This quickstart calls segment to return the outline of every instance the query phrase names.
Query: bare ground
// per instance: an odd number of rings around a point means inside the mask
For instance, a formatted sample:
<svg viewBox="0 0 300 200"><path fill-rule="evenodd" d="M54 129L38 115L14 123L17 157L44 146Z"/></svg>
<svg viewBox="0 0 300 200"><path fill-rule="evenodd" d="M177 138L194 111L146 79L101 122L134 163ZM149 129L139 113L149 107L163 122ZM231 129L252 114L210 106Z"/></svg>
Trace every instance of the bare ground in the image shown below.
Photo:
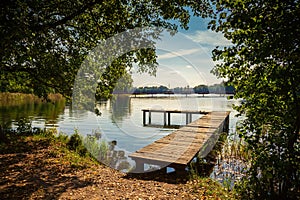
<svg viewBox="0 0 300 200"><path fill-rule="evenodd" d="M6 144L4 148L2 144L0 155L0 199L90 199L88 200L97 199L220 199L217 194L212 193L206 188L198 184L198 180L189 181L187 176L180 176L175 174L164 174L160 172L136 175L132 174L125 174L100 164L94 162L80 163L76 166L62 157L67 156L57 151L58 147L54 145L48 140L32 140L29 136L28 138Z"/></svg>

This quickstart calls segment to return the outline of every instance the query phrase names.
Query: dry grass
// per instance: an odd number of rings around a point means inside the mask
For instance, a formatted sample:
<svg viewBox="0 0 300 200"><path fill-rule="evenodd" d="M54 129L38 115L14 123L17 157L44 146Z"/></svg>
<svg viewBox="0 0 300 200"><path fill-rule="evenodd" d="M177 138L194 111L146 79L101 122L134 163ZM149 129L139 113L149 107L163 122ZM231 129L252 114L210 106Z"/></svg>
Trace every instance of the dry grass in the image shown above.
<svg viewBox="0 0 300 200"><path fill-rule="evenodd" d="M44 99L38 97L33 94L15 93L10 93L4 92L6 93L0 93L0 106L13 106L23 104L25 104L29 102L33 103L37 103L45 101ZM64 97L60 94L50 94L49 93L48 98L51 102L55 102L59 101L64 100Z"/></svg>

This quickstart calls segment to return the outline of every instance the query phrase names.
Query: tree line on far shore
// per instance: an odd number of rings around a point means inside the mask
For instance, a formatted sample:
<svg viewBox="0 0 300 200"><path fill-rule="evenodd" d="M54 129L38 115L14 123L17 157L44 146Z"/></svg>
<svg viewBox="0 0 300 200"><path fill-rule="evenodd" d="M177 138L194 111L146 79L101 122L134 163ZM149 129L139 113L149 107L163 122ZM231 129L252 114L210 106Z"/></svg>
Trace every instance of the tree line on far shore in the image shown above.
<svg viewBox="0 0 300 200"><path fill-rule="evenodd" d="M202 85L204 84L193 87L186 86L184 87L169 88L165 86L151 86L139 87L128 90L117 90L119 89L114 90L114 94L126 93L137 94L194 94L192 93L201 94L234 94L235 90L233 86L228 86L223 84L205 85Z"/></svg>

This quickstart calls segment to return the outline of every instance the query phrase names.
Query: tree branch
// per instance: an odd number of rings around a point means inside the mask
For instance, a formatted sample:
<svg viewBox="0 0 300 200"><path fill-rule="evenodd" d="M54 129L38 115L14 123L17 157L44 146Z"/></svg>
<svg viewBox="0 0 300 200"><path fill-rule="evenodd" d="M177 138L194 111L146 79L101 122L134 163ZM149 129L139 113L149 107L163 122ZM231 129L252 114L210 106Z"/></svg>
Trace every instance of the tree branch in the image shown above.
<svg viewBox="0 0 300 200"><path fill-rule="evenodd" d="M69 21L73 19L77 16L81 15L83 13L88 9L92 8L94 5L104 2L102 1L93 0L87 3L79 9L74 11L74 12L67 16L53 23L45 24L40 26L34 27L32 28L37 28L39 30L43 30L56 27L60 25L66 24Z"/></svg>

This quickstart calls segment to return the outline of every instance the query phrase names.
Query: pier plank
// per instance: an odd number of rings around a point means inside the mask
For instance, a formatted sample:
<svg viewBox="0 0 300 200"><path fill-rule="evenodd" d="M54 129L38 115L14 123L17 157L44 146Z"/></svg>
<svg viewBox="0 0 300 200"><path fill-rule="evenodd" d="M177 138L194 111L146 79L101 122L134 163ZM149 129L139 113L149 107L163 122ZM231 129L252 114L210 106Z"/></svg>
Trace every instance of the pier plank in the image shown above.
<svg viewBox="0 0 300 200"><path fill-rule="evenodd" d="M183 165L184 166L188 165L197 154L200 151L207 147L207 141L208 143L210 138L217 139L220 133L224 131L224 126L227 130L229 121L229 116L230 112L205 112L206 114L200 118L173 132L168 135L161 138L129 155L137 163L142 164L146 163L151 164L157 164L162 166L166 165L179 166L181 170ZM151 112L162 112L162 110L145 110ZM188 112L186 111L177 111L176 109L175 113L180 112ZM143 166L136 167L143 170ZM200 111L195 111L196 114Z"/></svg>

